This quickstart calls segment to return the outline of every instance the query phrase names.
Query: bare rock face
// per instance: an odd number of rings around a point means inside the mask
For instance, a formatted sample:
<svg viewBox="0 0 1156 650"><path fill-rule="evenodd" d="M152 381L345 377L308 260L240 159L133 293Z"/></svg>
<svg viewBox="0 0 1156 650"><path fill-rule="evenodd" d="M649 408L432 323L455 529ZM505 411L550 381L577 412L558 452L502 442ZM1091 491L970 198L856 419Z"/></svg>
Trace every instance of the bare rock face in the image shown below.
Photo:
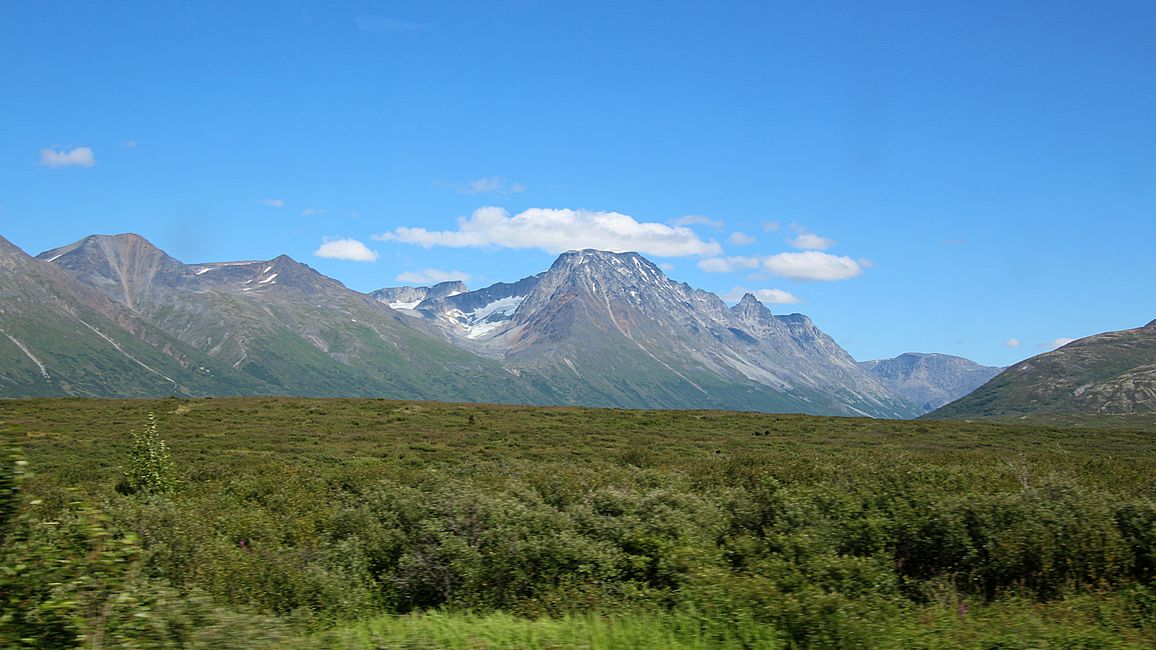
<svg viewBox="0 0 1156 650"><path fill-rule="evenodd" d="M1016 415L1038 413L1079 413L1124 414L1156 411L1156 320L1142 327L1100 334L1075 341L1053 351L1036 356L1012 366L966 397L934 411L928 416L947 418Z"/></svg>

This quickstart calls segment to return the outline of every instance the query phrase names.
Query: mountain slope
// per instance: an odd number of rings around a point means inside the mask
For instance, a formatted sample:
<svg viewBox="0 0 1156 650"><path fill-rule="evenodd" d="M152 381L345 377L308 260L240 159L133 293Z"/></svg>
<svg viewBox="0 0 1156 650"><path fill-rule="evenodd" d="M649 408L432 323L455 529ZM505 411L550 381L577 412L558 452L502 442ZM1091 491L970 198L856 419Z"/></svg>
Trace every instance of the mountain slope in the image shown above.
<svg viewBox="0 0 1156 650"><path fill-rule="evenodd" d="M1075 341L1055 350L1015 364L969 395L928 414L928 418L954 418L1045 413L1088 413L1117 414L1156 412L1156 320L1143 327L1100 334Z"/></svg>
<svg viewBox="0 0 1156 650"><path fill-rule="evenodd" d="M0 397L39 396L107 396L208 395L225 391L249 394L270 394L271 386L219 363L152 326L129 309L81 283L52 264L34 259L0 236L0 368Z"/></svg>
<svg viewBox="0 0 1156 650"><path fill-rule="evenodd" d="M510 284L502 283L482 290L421 302L412 311L440 327L447 339L473 352L501 360L554 401L607 406L717 408L850 414L896 417L915 415L915 409L858 366L851 357L802 315L774 316L751 295L731 310L716 295L670 280L653 264L637 254L582 250L562 254L548 271Z"/></svg>
<svg viewBox="0 0 1156 650"><path fill-rule="evenodd" d="M860 366L880 379L895 392L926 411L930 411L966 395L996 376L1002 368L983 366L964 358L944 354L906 353L894 358L861 362Z"/></svg>
<svg viewBox="0 0 1156 650"><path fill-rule="evenodd" d="M282 393L300 395L388 396L409 398L533 402L541 397L495 363L460 350L401 322L405 318L372 299L285 256L266 261L184 265L136 235L91 236L74 244L46 252L38 256L70 272L76 279L104 293L174 337Z"/></svg>

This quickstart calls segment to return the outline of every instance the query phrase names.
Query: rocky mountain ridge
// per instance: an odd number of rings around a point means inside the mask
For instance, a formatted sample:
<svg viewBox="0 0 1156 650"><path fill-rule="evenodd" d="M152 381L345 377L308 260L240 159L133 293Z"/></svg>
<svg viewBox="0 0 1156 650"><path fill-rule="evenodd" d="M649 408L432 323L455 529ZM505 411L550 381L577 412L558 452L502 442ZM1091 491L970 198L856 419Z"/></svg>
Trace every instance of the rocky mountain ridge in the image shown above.
<svg viewBox="0 0 1156 650"><path fill-rule="evenodd" d="M122 353L130 343L138 351L136 364L96 333L85 338L83 325L27 342L38 320L66 321L57 313L0 310L0 350L21 372L8 372L0 382L0 397L33 394L121 395L152 394L204 395L249 394L339 395L652 408L712 408L896 417L916 416L921 409L863 367L802 314L774 315L751 294L731 308L713 294L670 279L641 255L588 250L565 252L543 273L471 291L460 281L426 287L393 287L363 295L284 255L270 260L183 264L137 235L97 235L30 257L4 240L0 256L11 269L0 286L39 296L31 302L64 305L65 314L93 304L115 321ZM126 366L114 381L86 386L36 384L38 353L59 343L54 339L83 343L94 350L89 367ZM129 376L145 367L166 367L171 381L150 388ZM64 357L49 362L65 374L81 372Z"/></svg>

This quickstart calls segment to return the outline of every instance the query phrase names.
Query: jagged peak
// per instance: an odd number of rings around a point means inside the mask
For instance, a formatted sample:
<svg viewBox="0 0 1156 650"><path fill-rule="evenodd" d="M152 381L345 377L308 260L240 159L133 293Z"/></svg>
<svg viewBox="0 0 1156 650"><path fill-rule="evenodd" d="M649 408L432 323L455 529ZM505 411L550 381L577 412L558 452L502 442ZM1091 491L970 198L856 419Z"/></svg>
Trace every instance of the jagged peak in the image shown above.
<svg viewBox="0 0 1156 650"><path fill-rule="evenodd" d="M731 312L740 317L752 317L765 319L773 316L772 311L753 294L747 291L737 304L730 308Z"/></svg>

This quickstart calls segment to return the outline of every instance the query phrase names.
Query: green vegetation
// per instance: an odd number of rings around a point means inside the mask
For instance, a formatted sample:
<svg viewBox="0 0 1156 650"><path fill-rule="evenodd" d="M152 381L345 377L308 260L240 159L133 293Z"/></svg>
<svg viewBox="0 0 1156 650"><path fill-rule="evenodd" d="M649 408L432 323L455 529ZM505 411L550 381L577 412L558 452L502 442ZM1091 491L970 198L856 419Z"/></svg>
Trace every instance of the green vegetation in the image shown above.
<svg viewBox="0 0 1156 650"><path fill-rule="evenodd" d="M1156 460L1151 420L1116 419L1106 428L945 421L900 421L722 412L633 411L334 399L197 399L0 401L0 433L23 454L9 455L0 475L0 647L52 647L622 648L675 647L1089 648L1150 647L1156 642ZM140 430L166 441L178 490L118 490L143 440Z"/></svg>

